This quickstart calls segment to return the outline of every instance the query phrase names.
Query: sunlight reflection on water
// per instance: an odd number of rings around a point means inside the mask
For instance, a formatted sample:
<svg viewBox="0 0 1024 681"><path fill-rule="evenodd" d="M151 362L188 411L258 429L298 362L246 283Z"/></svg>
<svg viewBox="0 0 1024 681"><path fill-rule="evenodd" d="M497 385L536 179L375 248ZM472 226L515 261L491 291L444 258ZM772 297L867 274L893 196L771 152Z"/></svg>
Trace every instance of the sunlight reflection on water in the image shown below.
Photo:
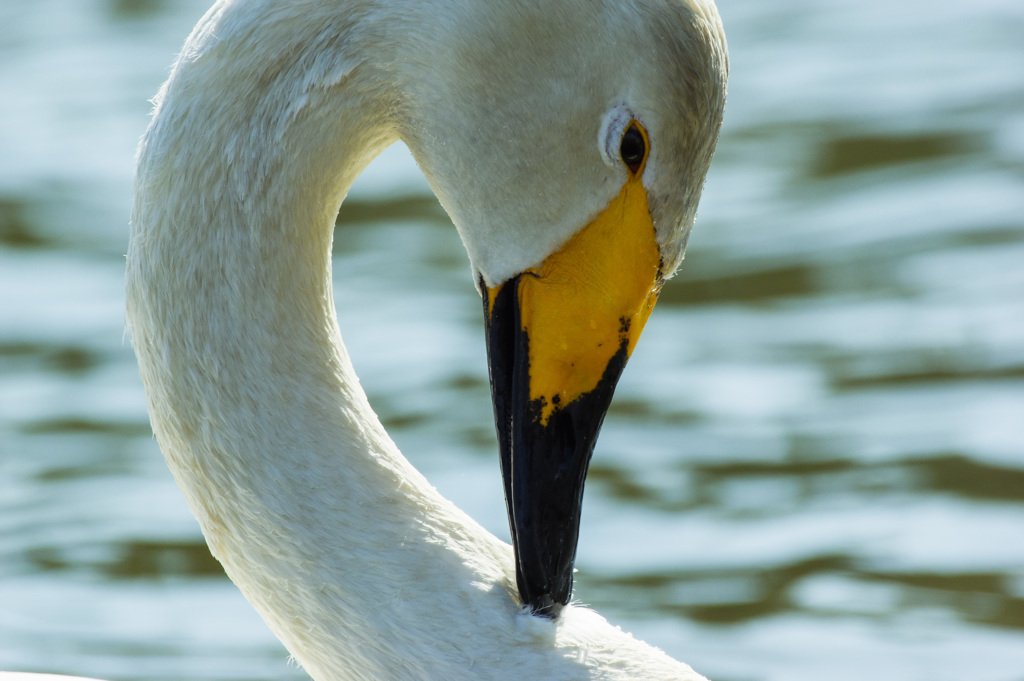
<svg viewBox="0 0 1024 681"><path fill-rule="evenodd" d="M590 474L579 554L578 597L718 681L878 678L1021 681L1024 668L1024 123L1024 5L993 0L973 4L720 0L733 59L726 125L684 268L665 291L618 389ZM0 666L120 678L275 679L303 677L211 558L151 439L133 357L122 340L123 267L133 148L144 127L149 98L205 2L43 0L0 9L0 344ZM369 168L341 213L335 248L336 304L351 354L372 402L400 446L439 489L499 536L508 537L497 467L479 306L461 245L405 150L398 146Z"/></svg>

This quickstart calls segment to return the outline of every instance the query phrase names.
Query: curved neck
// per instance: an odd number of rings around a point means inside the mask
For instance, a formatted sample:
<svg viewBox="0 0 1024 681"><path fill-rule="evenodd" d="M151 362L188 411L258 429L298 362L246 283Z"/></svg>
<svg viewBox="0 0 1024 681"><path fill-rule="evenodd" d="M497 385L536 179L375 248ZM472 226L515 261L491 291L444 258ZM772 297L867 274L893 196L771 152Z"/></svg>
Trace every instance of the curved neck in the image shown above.
<svg viewBox="0 0 1024 681"><path fill-rule="evenodd" d="M316 25L323 17L289 16L288 21L309 23L301 28L267 21L257 40L246 28L262 19L225 16L225 4L196 29L163 92L153 122L141 146L128 268L128 316L156 437L216 557L292 653L315 678L416 678L408 656L436 657L437 639L423 636L418 644L391 631L406 619L432 623L437 613L453 609L452 636L468 637L486 625L469 610L514 613L509 550L437 494L398 452L369 406L342 345L331 294L330 248L336 212L350 184L370 159L394 139L394 94L379 86L382 64L355 60L353 54L374 54L348 40L326 56L321 41L351 33L372 39L372 26L354 31L351 25ZM288 59L259 54L296 36L307 36L307 43L293 46ZM470 664L450 650L453 663Z"/></svg>
<svg viewBox="0 0 1024 681"><path fill-rule="evenodd" d="M689 670L585 611L567 607L557 623L517 616L511 550L442 498L398 452L367 403L341 341L333 307L330 257L334 220L348 187L373 156L412 126L416 105L399 94L415 90L389 34L414 40L430 31L425 14L447 15L431 3L364 0L222 0L200 21L160 95L152 123L140 146L127 274L127 315L156 438L215 556L300 664L318 681L551 678L649 679L694 677ZM429 60L412 58L413 68L432 69Z"/></svg>

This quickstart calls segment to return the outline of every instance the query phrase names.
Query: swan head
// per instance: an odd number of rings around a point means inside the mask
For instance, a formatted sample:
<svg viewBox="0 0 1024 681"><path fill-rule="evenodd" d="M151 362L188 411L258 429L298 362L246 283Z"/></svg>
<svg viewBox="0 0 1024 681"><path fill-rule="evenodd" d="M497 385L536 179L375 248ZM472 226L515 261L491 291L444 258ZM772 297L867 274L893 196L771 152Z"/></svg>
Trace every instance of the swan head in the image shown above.
<svg viewBox="0 0 1024 681"><path fill-rule="evenodd" d="M721 22L711 0L638 0L634 2L469 3L463 16L419 41L415 62L429 67L430 77L410 77L404 88L402 134L465 243L485 304L491 382L520 594L526 607L552 617L570 597L584 479L595 441L618 378L655 303L662 284L680 264L721 125L726 92L728 59Z"/></svg>
<svg viewBox="0 0 1024 681"><path fill-rule="evenodd" d="M277 400L276 387L248 369L251 357L295 357L275 369L290 381L320 357L336 369L331 379L350 375L334 326L321 320L330 285L327 253L334 216L351 181L378 151L399 136L405 141L461 235L484 302L490 375L520 597L532 611L553 617L570 598L584 477L613 389L666 279L680 264L723 117L728 67L724 33L712 0L442 0L337 0L316 2L220 0L196 27L158 99L154 119L140 147L128 275L129 317L161 444L180 470L199 470L184 454L235 452L239 446L209 424L228 421L259 452L265 424L235 421L256 394ZM269 277L267 261L293 277Z"/></svg>

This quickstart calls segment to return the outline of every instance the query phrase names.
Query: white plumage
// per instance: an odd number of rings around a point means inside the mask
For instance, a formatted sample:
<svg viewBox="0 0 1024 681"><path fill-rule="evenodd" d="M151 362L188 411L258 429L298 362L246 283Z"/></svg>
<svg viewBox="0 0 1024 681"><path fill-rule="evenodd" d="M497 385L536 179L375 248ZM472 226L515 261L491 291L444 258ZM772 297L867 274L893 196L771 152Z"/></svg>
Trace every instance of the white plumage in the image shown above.
<svg viewBox="0 0 1024 681"><path fill-rule="evenodd" d="M587 609L569 606L556 622L519 613L511 550L439 495L399 453L370 408L342 344L334 312L330 255L334 219L348 188L372 157L396 139L405 140L464 239L474 272L490 287L534 265L564 243L618 193L626 172L608 152L608 121L625 113L644 122L652 148L643 177L666 275L679 264L721 121L727 65L721 24L710 0L648 0L628 2L514 0L223 0L195 28L157 100L153 122L141 144L128 264L128 319L158 441L217 559L299 663L315 680L700 679L689 667L636 640Z"/></svg>

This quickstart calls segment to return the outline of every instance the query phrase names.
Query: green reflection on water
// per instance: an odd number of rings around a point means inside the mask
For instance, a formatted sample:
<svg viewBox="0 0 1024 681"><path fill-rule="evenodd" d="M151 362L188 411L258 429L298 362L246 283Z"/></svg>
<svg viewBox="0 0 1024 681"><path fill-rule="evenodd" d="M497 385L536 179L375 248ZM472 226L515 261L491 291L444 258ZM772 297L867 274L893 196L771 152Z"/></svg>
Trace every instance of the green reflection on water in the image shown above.
<svg viewBox="0 0 1024 681"><path fill-rule="evenodd" d="M21 198L8 196L0 198L0 245L15 248L35 248L47 246L47 241L38 235L37 230L33 228L29 215L29 207L28 202Z"/></svg>
<svg viewBox="0 0 1024 681"><path fill-rule="evenodd" d="M378 200L369 200L352 197L346 199L338 215L337 222L338 227L346 225L393 221L413 221L419 223L450 225L451 223L447 215L435 197L431 196L410 196Z"/></svg>
<svg viewBox="0 0 1024 681"><path fill-rule="evenodd" d="M149 17L160 13L164 8L165 4L163 0L108 0L109 11L113 17L120 19L135 19Z"/></svg>
<svg viewBox="0 0 1024 681"><path fill-rule="evenodd" d="M626 613L631 617L650 617L653 612L683 617L711 624L735 624L792 612L800 612L828 617L861 617L885 619L913 609L943 608L965 621L1006 628L1024 629L1024 599L1014 595L1006 575L998 573L940 573L881 571L863 568L853 556L838 554L813 557L782 565L652 573L624 576L604 576L581 571L578 579L579 589L606 605ZM817 578L838 579L845 588L823 603L807 602L797 593L798 587ZM892 597L881 601L869 595L869 587L884 585ZM865 601L876 601L866 608Z"/></svg>
<svg viewBox="0 0 1024 681"><path fill-rule="evenodd" d="M221 564L212 556L206 543L202 541L135 540L111 544L92 546L59 547L53 546L34 547L26 552L30 563L37 571L87 571L112 580L127 579L201 578L206 577L226 578Z"/></svg>
<svg viewBox="0 0 1024 681"><path fill-rule="evenodd" d="M815 267L802 265L776 267L745 273L727 273L716 275L690 273L684 266L672 286L666 286L659 297L659 303L671 305L681 305L701 303L742 302L751 302L783 297L815 295L820 289Z"/></svg>
<svg viewBox="0 0 1024 681"><path fill-rule="evenodd" d="M879 168L898 164L934 160L983 151L985 146L980 137L960 132L901 135L851 135L831 137L823 142L810 172L811 176L817 178L827 178L848 173Z"/></svg>
<svg viewBox="0 0 1024 681"><path fill-rule="evenodd" d="M820 458L762 462L682 463L674 470L658 471L658 486L645 484L632 471L604 461L594 461L589 470L588 485L601 488L601 493L630 504L668 513L678 513L702 507L743 515L768 514L800 508L816 498L825 499L841 495L911 497L931 493L949 494L965 500L1024 503L1024 470L980 461L963 455L950 453L890 462L869 463L850 458ZM780 481L792 484L772 487L773 493L760 502L750 494L741 509L731 508L723 495L726 489L740 485L755 486L762 482ZM665 485L665 480L687 480L687 484Z"/></svg>
<svg viewBox="0 0 1024 681"><path fill-rule="evenodd" d="M58 418L28 423L20 428L21 432L32 435L51 434L75 434L79 435L94 434L112 435L123 438L131 438L152 435L149 423L111 422L72 417Z"/></svg>

